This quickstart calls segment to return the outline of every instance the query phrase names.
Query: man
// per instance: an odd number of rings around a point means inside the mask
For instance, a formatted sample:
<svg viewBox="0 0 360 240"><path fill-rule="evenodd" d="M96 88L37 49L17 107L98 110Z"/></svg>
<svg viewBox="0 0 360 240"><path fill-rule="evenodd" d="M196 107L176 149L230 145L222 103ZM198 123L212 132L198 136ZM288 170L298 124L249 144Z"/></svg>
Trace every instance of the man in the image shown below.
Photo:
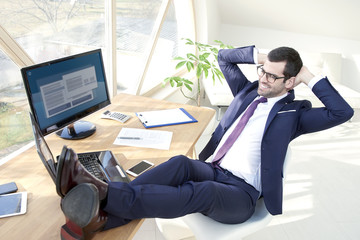
<svg viewBox="0 0 360 240"><path fill-rule="evenodd" d="M200 212L217 221L225 223L240 223L245 221L253 214L257 198L263 197L268 211L274 215L282 213L282 174L284 158L290 141L303 134L323 130L340 124L350 119L353 114L353 110L330 84L327 78L315 77L302 63L300 56L293 48L282 47L272 50L268 55L258 54L254 46L240 48L220 50L218 57L219 64L234 96L233 100L210 140L198 157L200 161L188 159L184 156L176 156L140 176L130 183L103 183L93 177L83 169L76 159L76 154L71 150L72 157L69 163L59 163L57 178L57 187L62 197L62 209L69 222L62 227L62 235L65 240L69 236L89 238L97 231L112 228L125 224L134 219L159 217L164 218L173 218L196 212ZM294 101L294 86L305 82L326 107L312 109L310 101ZM262 64L258 67L259 81L249 82L236 64L254 63ZM206 163L207 158L212 163Z"/></svg>

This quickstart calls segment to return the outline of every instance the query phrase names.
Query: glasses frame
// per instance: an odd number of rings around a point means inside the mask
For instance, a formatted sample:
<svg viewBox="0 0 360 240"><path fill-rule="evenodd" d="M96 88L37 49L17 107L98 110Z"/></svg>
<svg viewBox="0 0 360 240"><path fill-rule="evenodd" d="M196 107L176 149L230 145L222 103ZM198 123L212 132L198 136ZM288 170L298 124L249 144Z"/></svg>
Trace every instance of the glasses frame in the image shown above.
<svg viewBox="0 0 360 240"><path fill-rule="evenodd" d="M273 83L277 80L280 79L284 79L285 82L289 78L285 76L281 77L278 77L277 75L267 72L263 69L263 65L258 65L257 68L257 73L259 77L260 78L261 78L265 75L267 81L271 83ZM263 71L261 72L263 73L259 73L259 70Z"/></svg>

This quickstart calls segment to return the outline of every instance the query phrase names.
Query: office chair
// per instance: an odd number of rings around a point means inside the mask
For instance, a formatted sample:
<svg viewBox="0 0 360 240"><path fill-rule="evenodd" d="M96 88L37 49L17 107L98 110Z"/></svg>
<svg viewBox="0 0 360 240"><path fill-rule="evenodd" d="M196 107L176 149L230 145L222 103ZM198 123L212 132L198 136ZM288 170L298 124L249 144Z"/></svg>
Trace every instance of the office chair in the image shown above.
<svg viewBox="0 0 360 240"><path fill-rule="evenodd" d="M254 214L246 222L238 224L225 224L215 221L208 217L200 213L194 213L182 217L171 219L166 219L156 218L155 221L160 231L167 240L188 240L192 239L201 240L239 240L267 226L272 219L272 215L267 210L262 197L257 202ZM288 163L291 156L291 150L289 146L284 163L284 178Z"/></svg>

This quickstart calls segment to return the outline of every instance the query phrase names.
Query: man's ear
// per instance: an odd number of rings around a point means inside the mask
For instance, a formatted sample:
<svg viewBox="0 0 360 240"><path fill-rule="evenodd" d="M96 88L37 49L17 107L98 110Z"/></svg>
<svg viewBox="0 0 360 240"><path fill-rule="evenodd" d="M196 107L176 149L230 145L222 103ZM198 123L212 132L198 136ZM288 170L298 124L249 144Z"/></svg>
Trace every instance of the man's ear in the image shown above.
<svg viewBox="0 0 360 240"><path fill-rule="evenodd" d="M295 77L290 77L292 78L287 79L285 83L285 87L288 91L293 89L295 86Z"/></svg>

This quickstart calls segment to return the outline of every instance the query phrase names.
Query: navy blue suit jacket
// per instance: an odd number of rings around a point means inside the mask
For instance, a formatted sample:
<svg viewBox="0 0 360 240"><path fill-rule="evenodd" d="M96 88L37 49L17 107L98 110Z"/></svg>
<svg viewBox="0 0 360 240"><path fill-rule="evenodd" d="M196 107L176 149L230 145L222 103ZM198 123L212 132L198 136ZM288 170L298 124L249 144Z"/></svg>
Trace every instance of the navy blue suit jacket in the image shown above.
<svg viewBox="0 0 360 240"><path fill-rule="evenodd" d="M325 107L319 108L313 108L310 102L306 100L298 101L294 101L294 90L291 90L287 96L276 103L270 112L266 124L261 146L261 172L262 194L267 208L270 213L274 215L282 213L283 186L283 165L288 146L291 141L302 134L310 133L326 129L342 123L350 119L353 114L353 110L332 86L326 77L315 84L312 90L315 95L321 100ZM208 143L199 155L199 160L204 161L213 154L225 132L254 99L257 95L258 81L251 82L246 78L237 65L243 63L254 64L253 53L254 46L232 49L228 49L220 50L218 56L218 63L235 98L230 105ZM241 148L238 153L241 154Z"/></svg>

